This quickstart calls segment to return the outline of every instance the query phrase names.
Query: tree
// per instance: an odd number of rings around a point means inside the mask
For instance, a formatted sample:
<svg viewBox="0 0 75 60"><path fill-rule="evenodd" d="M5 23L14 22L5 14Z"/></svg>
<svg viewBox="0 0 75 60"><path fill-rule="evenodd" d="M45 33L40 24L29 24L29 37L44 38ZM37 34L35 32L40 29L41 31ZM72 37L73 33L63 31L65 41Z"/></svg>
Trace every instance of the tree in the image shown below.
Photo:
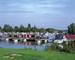
<svg viewBox="0 0 75 60"><path fill-rule="evenodd" d="M2 31L2 27L0 25L0 31Z"/></svg>
<svg viewBox="0 0 75 60"><path fill-rule="evenodd" d="M39 31L40 32L45 32L45 29L44 28L40 28Z"/></svg>
<svg viewBox="0 0 75 60"><path fill-rule="evenodd" d="M75 23L73 23L69 25L68 28L68 33L71 34L75 34Z"/></svg>
<svg viewBox="0 0 75 60"><path fill-rule="evenodd" d="M28 24L27 31L27 32L31 32L31 24Z"/></svg>
<svg viewBox="0 0 75 60"><path fill-rule="evenodd" d="M28 28L31 28L31 24L28 24Z"/></svg>
<svg viewBox="0 0 75 60"><path fill-rule="evenodd" d="M31 31L33 32L37 32L37 27L35 26L33 27L32 27Z"/></svg>
<svg viewBox="0 0 75 60"><path fill-rule="evenodd" d="M20 29L19 27L20 32L25 32L25 29L23 25L20 25Z"/></svg>
<svg viewBox="0 0 75 60"><path fill-rule="evenodd" d="M17 26L14 27L14 32L19 32L19 27Z"/></svg>
<svg viewBox="0 0 75 60"><path fill-rule="evenodd" d="M47 32L53 33L55 30L51 28L47 28L46 31Z"/></svg>
<svg viewBox="0 0 75 60"><path fill-rule="evenodd" d="M12 32L13 30L12 26L11 26L7 24L5 24L3 28L3 31L6 32Z"/></svg>

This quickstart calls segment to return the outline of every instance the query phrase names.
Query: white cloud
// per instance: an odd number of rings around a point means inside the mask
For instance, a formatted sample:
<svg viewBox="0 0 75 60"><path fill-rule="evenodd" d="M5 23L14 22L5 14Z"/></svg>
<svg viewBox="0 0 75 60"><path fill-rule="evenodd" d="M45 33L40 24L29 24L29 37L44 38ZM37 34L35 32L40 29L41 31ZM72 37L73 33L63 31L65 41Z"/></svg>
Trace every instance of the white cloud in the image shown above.
<svg viewBox="0 0 75 60"><path fill-rule="evenodd" d="M64 28L67 24L71 22L75 22L74 18L75 20L75 13L74 15L75 11L74 4L75 6L74 2L75 2L74 0L0 0L0 23L1 25L5 23L7 23L15 25L16 23L16 25L21 24L25 24L29 23L34 24L39 26L40 24L40 27L42 23L45 27L47 24L47 27L55 26L55 29L57 27ZM65 7L68 6L68 8ZM70 4L73 3L72 5ZM20 21L15 21L18 20ZM63 21L63 25L62 23Z"/></svg>
<svg viewBox="0 0 75 60"><path fill-rule="evenodd" d="M56 14L61 12L60 9L65 7L65 5L61 4L54 4L55 2L60 1L65 1L63 0L36 0L38 1L34 0L24 0L26 1L22 0L20 3L20 0L19 1L17 0L12 0L15 2L10 1L6 2L6 7L5 5L1 6L3 7L2 11L9 12L15 12L13 11L18 12L28 12L32 13L30 12L35 13L47 13L54 14L55 13ZM28 4L25 2L30 2ZM16 3L16 1L17 1L17 2ZM11 3L10 4L10 2L11 2ZM39 5L39 3L40 3L40 4ZM46 4L45 5L45 3L46 3Z"/></svg>

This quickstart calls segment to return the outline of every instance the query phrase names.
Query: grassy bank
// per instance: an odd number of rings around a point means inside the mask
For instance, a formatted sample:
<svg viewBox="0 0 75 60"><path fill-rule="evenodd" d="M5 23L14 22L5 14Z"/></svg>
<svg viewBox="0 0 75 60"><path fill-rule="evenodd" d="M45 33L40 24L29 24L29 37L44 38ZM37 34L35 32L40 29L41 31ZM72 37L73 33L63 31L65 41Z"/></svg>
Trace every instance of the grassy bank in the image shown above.
<svg viewBox="0 0 75 60"><path fill-rule="evenodd" d="M0 48L0 60L75 60L75 54L63 53L58 52L49 50L50 51L36 51L29 49L6 49Z"/></svg>

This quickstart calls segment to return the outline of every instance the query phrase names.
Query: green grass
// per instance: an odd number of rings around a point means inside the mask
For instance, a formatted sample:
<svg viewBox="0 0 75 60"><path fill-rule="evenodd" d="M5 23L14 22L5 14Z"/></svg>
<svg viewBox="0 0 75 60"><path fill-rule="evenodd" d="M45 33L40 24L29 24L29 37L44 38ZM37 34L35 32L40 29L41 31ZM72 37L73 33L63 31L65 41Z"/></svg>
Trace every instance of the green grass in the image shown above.
<svg viewBox="0 0 75 60"><path fill-rule="evenodd" d="M60 53L62 52L51 51L53 50L43 51L37 51L29 49L10 49L0 48L0 60L75 60L75 54L63 53L64 52Z"/></svg>

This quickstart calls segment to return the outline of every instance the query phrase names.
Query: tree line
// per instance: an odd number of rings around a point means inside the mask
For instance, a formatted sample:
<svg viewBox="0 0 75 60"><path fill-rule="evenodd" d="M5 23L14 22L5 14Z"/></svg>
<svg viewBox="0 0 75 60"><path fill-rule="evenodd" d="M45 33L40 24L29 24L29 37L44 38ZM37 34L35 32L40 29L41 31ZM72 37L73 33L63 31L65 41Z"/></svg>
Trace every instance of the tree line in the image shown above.
<svg viewBox="0 0 75 60"><path fill-rule="evenodd" d="M32 27L31 24L27 24L29 25L26 27L22 25L18 26L15 26L13 27L8 24L4 24L4 26L2 28L0 25L0 32L48 32L53 33L54 31L58 31L60 33L64 32L62 30L58 30L51 28L38 28L35 26ZM70 23L72 24L68 25L68 29L66 33L69 34L75 34L75 23Z"/></svg>
<svg viewBox="0 0 75 60"><path fill-rule="evenodd" d="M0 25L0 31L3 32L50 32L51 33L55 31L55 29L51 28L38 28L35 26L32 27L31 24L27 24L29 25L26 27L22 25L18 26L15 26L13 27L7 24L3 24L5 25L2 27Z"/></svg>

